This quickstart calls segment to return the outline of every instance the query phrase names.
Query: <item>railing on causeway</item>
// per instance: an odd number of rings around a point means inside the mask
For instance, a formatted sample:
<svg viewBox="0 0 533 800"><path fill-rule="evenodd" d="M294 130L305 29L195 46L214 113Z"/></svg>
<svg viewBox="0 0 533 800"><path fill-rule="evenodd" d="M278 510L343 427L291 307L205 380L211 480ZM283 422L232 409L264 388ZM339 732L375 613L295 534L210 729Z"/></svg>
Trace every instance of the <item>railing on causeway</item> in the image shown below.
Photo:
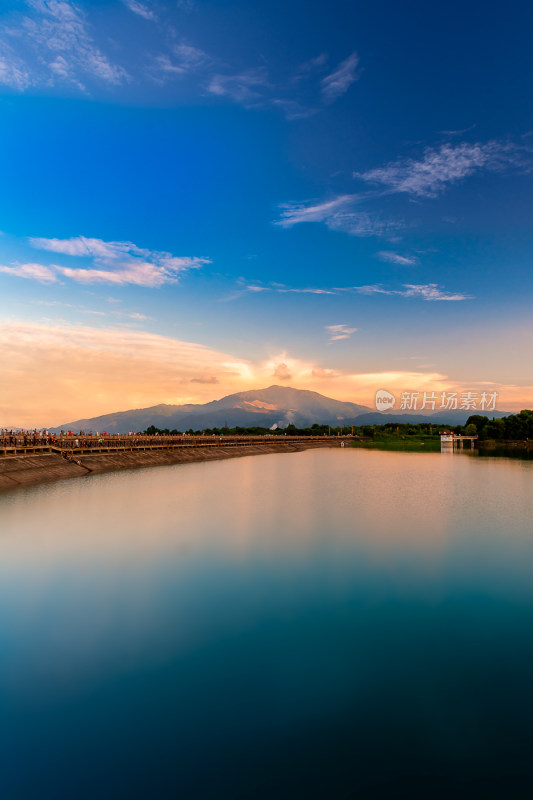
<svg viewBox="0 0 533 800"><path fill-rule="evenodd" d="M258 436L237 435L233 436L205 435L201 436L185 435L107 435L103 436L77 435L0 434L0 455L12 455L48 453L75 454L101 453L182 448L251 446L295 443L326 442L338 441L353 438L350 436L294 436L277 434Z"/></svg>

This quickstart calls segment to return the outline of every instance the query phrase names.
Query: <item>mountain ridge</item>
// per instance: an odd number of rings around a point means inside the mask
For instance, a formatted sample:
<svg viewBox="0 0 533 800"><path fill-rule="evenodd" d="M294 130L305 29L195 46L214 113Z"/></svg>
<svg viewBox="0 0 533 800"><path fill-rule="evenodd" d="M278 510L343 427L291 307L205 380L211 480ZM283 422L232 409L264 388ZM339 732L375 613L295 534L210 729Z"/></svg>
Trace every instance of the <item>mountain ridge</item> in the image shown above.
<svg viewBox="0 0 533 800"><path fill-rule="evenodd" d="M370 413L373 409L360 404L336 400L313 391L275 385L269 387L238 392L204 404L159 404L145 408L122 411L75 420L49 429L53 431L66 430L105 430L110 433L125 433L131 430L143 430L152 425L158 427L185 430L194 425L195 429L206 427L223 427L227 421L229 425L272 427L275 423L281 428L291 423L305 425L315 423L338 424L339 419L347 417L354 418L362 413Z"/></svg>
<svg viewBox="0 0 533 800"><path fill-rule="evenodd" d="M126 410L73 421L49 429L54 432L62 430L95 430L111 433L124 433L142 431L151 426L185 431L190 429L199 430L216 427L285 427L291 423L299 427L309 427L313 424L345 425L384 424L388 422L433 422L437 424L463 424L474 411L464 410L441 411L431 414L408 412L380 412L360 404L333 399L314 391L274 385L264 388L234 393L204 404L189 404L175 405L162 403L146 408ZM496 417L506 416L509 412L494 411L487 414Z"/></svg>

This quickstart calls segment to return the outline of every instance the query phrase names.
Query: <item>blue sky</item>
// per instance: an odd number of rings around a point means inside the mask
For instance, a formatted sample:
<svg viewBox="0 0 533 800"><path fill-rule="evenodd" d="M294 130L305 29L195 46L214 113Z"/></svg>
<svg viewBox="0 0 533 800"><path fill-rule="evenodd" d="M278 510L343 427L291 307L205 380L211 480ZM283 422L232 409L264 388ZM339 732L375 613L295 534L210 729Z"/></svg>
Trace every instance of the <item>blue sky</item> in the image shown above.
<svg viewBox="0 0 533 800"><path fill-rule="evenodd" d="M61 0L3 2L0 12L0 175L0 322L5 384L0 393L0 424L58 424L72 418L162 402L203 402L240 389L283 383L370 405L375 391L497 389L503 410L531 406L533 399L531 300L533 130L530 33L533 11L526 3L317 2L69 2Z"/></svg>

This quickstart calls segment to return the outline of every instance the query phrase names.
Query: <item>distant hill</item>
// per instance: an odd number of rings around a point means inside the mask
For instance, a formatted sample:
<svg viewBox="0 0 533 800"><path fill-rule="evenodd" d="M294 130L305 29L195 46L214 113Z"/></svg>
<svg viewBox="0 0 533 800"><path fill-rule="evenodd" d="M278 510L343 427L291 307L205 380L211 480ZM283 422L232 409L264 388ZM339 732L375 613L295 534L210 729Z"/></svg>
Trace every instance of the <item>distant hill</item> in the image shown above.
<svg viewBox="0 0 533 800"><path fill-rule="evenodd" d="M412 423L417 424L425 422L434 423L440 425L463 425L470 416L477 414L491 418L502 418L514 412L499 411L495 410L486 412L477 410L458 410L441 411L432 413L421 412L415 413L411 411L402 411L394 413L384 413L375 411L359 416L357 421L357 425L381 425L389 423Z"/></svg>
<svg viewBox="0 0 533 800"><path fill-rule="evenodd" d="M158 428L176 429L180 431L239 426L245 427L260 426L268 428L273 426L284 427L291 423L299 427L308 427L316 423L337 426L384 424L391 422L431 422L437 425L463 425L472 413L484 413L461 410L441 411L432 414L411 412L381 413L363 405L335 400L315 392L274 385L267 388L237 393L203 404L174 405L162 404L147 408L124 411L91 418L71 421L50 430L56 432L63 430L88 430L113 433L122 433L142 431L153 425ZM505 417L509 412L486 412L489 417Z"/></svg>
<svg viewBox="0 0 533 800"><path fill-rule="evenodd" d="M337 425L341 423L354 425L356 417L372 411L367 406L332 399L315 392L273 385L267 388L236 393L205 404L174 405L162 404L147 408L117 412L96 417L68 422L51 429L54 433L60 430L81 430L106 431L110 433L124 433L144 430L151 425L183 431L190 429L202 429L210 427L257 426L271 427L275 424L282 428L292 423L299 427L306 427L315 423Z"/></svg>

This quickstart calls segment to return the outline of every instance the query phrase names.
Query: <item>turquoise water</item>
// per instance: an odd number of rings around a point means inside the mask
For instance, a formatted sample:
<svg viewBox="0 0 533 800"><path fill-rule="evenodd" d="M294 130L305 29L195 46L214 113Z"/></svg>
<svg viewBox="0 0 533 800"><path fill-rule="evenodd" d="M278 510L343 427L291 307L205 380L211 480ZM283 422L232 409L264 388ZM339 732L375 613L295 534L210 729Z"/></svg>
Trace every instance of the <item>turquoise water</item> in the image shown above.
<svg viewBox="0 0 533 800"><path fill-rule="evenodd" d="M453 454L373 452L345 448L239 459L103 475L0 494L0 662L2 727L0 791L1 798L340 798L523 798L532 796L533 690L533 463Z"/></svg>

